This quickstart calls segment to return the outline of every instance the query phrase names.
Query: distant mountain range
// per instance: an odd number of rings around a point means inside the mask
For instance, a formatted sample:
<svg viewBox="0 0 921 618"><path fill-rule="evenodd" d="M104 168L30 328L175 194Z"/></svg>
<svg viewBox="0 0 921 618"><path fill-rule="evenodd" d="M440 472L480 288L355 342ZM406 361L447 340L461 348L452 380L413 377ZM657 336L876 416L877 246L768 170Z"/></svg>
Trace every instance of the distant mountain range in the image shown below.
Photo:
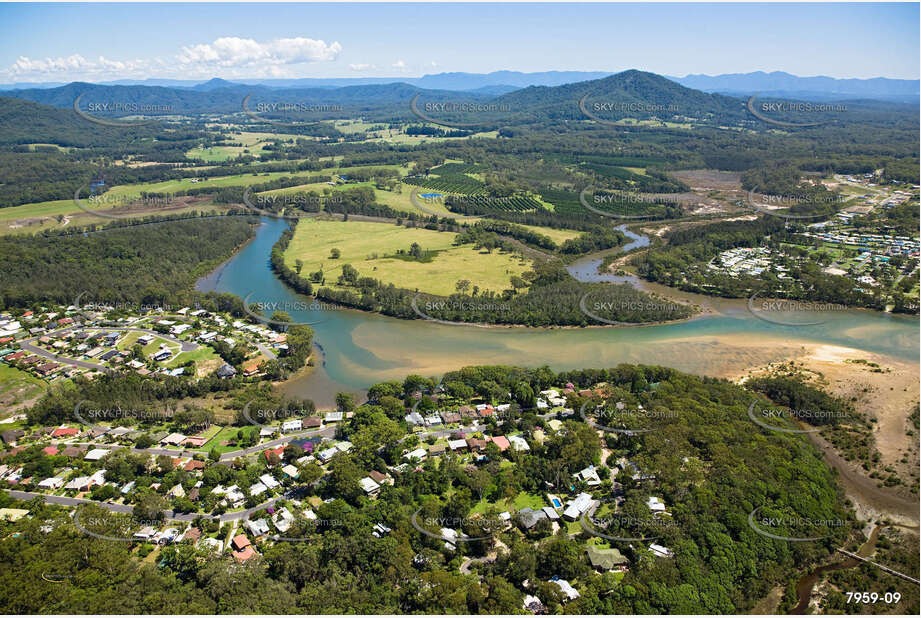
<svg viewBox="0 0 921 618"><path fill-rule="evenodd" d="M551 87L600 79L615 74L610 72L554 71L527 73L511 71L497 71L487 74L458 72L434 74L416 78L392 77L362 78L241 79L232 82L221 79L214 79L207 81L155 79L141 80L119 80L97 84L109 86L151 86L206 91L242 85L258 85L275 89L327 89L354 86L402 83L425 89L475 92L487 95L501 95L520 88L535 86ZM921 91L921 80L909 80L884 78L860 79L840 79L822 76L812 77L801 77L782 72L757 72L710 76L706 75L691 75L667 78L684 86L705 92L713 92L742 97L757 93L767 96L783 96L805 100L816 99L864 99L906 102L917 102ZM0 90L46 89L60 87L65 83L43 83L0 84Z"/></svg>
<svg viewBox="0 0 921 618"><path fill-rule="evenodd" d="M782 72L765 73L760 71L753 73L720 75L716 76L698 75L689 75L682 78L669 78L686 86L708 92L717 92L737 96L745 96L757 93L766 96L785 96L802 100L819 99L864 99L907 102L918 102L921 91L918 80L908 80L881 78L863 79L837 79L823 76L811 77L801 77Z"/></svg>

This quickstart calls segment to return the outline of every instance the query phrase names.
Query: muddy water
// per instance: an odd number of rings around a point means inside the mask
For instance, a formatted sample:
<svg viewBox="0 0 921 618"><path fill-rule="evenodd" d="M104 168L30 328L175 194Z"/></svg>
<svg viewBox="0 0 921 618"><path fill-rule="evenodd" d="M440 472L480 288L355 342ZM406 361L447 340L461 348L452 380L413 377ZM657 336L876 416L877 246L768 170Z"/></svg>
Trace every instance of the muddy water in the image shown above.
<svg viewBox="0 0 921 618"><path fill-rule="evenodd" d="M809 605L815 585L825 573L852 568L858 565L860 561L846 555L843 560L831 563L817 568L803 576L798 582L796 588L798 603L789 613L796 615L805 613ZM855 552L862 557L869 557L875 548L880 533L883 526L877 525L872 531L868 540Z"/></svg>
<svg viewBox="0 0 921 618"><path fill-rule="evenodd" d="M781 326L754 317L744 301L687 296L693 302L706 302L711 309L697 318L678 323L636 327L548 328L451 326L422 320L402 320L355 310L314 308L312 299L296 294L275 277L269 266L270 249L287 225L282 221L265 219L254 240L227 262L198 282L197 289L232 292L253 302L276 302L289 308L293 321L312 322L316 340L323 350L316 367L287 382L283 388L290 394L311 398L321 407L332 404L336 390L359 392L377 381L400 378L411 373L433 376L467 365L495 363L532 366L547 365L556 370L613 366L619 363L642 363L663 365L702 375L723 376L795 356L820 344L830 344L918 361L918 318L865 311L830 311L821 324L806 326Z"/></svg>

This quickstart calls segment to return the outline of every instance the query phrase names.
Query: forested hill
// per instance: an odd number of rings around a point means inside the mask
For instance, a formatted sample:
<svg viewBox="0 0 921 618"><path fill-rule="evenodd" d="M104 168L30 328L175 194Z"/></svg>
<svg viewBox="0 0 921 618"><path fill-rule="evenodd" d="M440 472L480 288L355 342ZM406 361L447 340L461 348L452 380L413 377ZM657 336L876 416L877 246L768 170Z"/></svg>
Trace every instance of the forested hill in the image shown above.
<svg viewBox="0 0 921 618"><path fill-rule="evenodd" d="M508 105L513 112L526 110L533 113L556 113L575 118L582 117L577 104L583 96L589 95L587 101L590 111L592 103L610 103L629 106L660 106L677 108L676 112L667 113L645 112L632 110L621 113L619 117L645 118L651 116L670 116L675 113L685 116L703 118L712 115L727 120L740 120L746 117L743 100L718 94L709 94L683 86L662 76L636 70L629 70L605 78L553 87L529 87L496 98L495 103ZM618 114L612 113L604 116L614 119Z"/></svg>
<svg viewBox="0 0 921 618"><path fill-rule="evenodd" d="M190 293L197 278L206 274L253 235L250 216L212 218L189 218L174 220L153 217L113 223L121 227L83 234L9 235L0 237L0 308L52 301L69 304L81 293L112 303L123 302L146 304L180 303Z"/></svg>
<svg viewBox="0 0 921 618"><path fill-rule="evenodd" d="M121 141L154 136L153 129L146 127L116 128L91 123L77 116L72 109L64 109L48 104L34 102L22 97L16 98L0 96L0 146L22 144L50 143L66 147L106 147Z"/></svg>

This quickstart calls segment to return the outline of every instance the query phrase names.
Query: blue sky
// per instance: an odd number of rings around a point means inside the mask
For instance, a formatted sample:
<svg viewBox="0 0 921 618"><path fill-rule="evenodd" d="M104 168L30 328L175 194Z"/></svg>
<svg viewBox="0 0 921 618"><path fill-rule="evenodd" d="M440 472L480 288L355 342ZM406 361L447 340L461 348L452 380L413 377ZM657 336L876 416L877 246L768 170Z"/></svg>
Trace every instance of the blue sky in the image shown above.
<svg viewBox="0 0 921 618"><path fill-rule="evenodd" d="M134 5L112 4L0 4L0 82L104 80L134 78L204 79L208 78L410 76L442 72L578 70L618 71L633 68L674 76L779 70L803 76L919 78L919 4L712 4L194 4Z"/></svg>

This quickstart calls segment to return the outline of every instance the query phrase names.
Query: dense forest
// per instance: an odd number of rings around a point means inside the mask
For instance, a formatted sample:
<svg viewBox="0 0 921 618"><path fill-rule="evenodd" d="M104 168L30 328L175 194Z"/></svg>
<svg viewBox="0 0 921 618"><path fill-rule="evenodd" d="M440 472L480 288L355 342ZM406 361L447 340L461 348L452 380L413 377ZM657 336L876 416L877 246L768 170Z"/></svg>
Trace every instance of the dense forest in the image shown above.
<svg viewBox="0 0 921 618"><path fill-rule="evenodd" d="M72 230L34 235L0 235L0 307L25 306L49 301L70 304L81 294L100 303L130 302L140 305L181 304L191 298L195 280L206 274L252 236L254 219L247 216L206 217L202 212L203 217L189 216L120 221L81 232Z"/></svg>

